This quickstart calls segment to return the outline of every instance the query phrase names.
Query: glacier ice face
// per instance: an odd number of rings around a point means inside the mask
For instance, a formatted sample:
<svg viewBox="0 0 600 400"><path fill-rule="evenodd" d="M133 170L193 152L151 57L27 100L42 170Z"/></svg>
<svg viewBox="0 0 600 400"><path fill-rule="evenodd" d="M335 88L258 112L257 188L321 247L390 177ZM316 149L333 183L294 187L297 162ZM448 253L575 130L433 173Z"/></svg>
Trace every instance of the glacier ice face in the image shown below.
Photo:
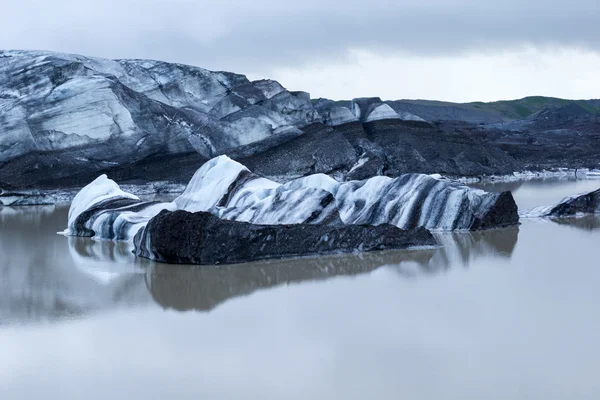
<svg viewBox="0 0 600 400"><path fill-rule="evenodd" d="M369 112L364 118L364 122L370 122L379 120L390 119L400 119L400 117L389 105L385 104L380 104L373 107Z"/></svg>
<svg viewBox="0 0 600 400"><path fill-rule="evenodd" d="M32 52L6 51L0 53L0 115L0 132L0 163L31 152L79 148L84 155L97 157L97 145L120 142L121 146L113 146L113 150L104 152L101 157L104 161L119 161L127 152L130 157L134 152L142 155L154 152L159 141L164 149L192 151L178 126L170 126L166 116L171 111L169 106L151 99L125 85L115 76L121 74L118 62L45 52ZM149 135L152 131L152 139L141 145L140 140Z"/></svg>
<svg viewBox="0 0 600 400"><path fill-rule="evenodd" d="M258 80L252 82L253 86L259 89L267 99L269 99L282 92L286 89L280 84L276 81L269 79L264 80Z"/></svg>
<svg viewBox="0 0 600 400"><path fill-rule="evenodd" d="M225 156L220 156L205 163L196 173L182 194L171 203L142 202L134 196L123 192L116 183L102 176L82 190L74 200L69 215L69 226L65 233L69 235L87 235L106 239L129 240L153 217L163 210L181 210L191 212L208 212L223 219L260 224L300 224L304 223L377 225L391 224L403 229L422 227L436 231L477 230L518 224L517 208L510 192L488 193L419 174L407 174L398 178L376 177L361 181L339 182L324 174L316 174L281 184L256 175L241 164Z"/></svg>
<svg viewBox="0 0 600 400"><path fill-rule="evenodd" d="M397 113L394 109L377 97L371 98L356 98L351 101L350 108L352 112L358 120L365 123L374 121L394 119L412 121L423 121L425 120L413 114L407 112Z"/></svg>
<svg viewBox="0 0 600 400"><path fill-rule="evenodd" d="M481 122L506 120L476 109L480 106L421 101L383 101L379 98L358 98L351 101L311 100L308 93L289 91L273 80L249 81L245 76L226 72L216 72L185 65L146 60L110 60L41 51L0 51L0 188L5 191L72 189L104 173L117 177L120 182L168 181L185 184L200 164L220 154L228 154L261 174L279 180L322 172L350 179L364 179L377 175L397 176L412 172L430 173L443 172L449 176L506 175L535 165L539 170L566 166L587 167L598 163L599 150L593 143L599 118L578 106L567 106L501 125L472 125ZM513 132L519 126L537 137L536 143L529 143L531 137ZM35 200L11 195L10 205ZM571 152L563 152L564 141L574 144ZM420 115L436 124L424 123ZM547 150L551 156L539 158ZM543 135L559 130L561 134Z"/></svg>
<svg viewBox="0 0 600 400"><path fill-rule="evenodd" d="M414 121L425 122L426 120L414 114L404 111L395 111L401 120L410 121Z"/></svg>
<svg viewBox="0 0 600 400"><path fill-rule="evenodd" d="M103 161L121 163L134 157L140 159L165 149L170 153L197 151L208 158L232 149L268 139L281 132L281 128L300 127L316 122L337 125L356 120L367 121L401 117L379 99L355 99L352 104L356 117L347 107L338 107L329 111L324 119L313 106L307 92L289 92L275 81L265 80L250 82L245 76L226 72L214 72L192 66L147 60L109 60L59 53L35 51L1 51L0 56L0 137L0 163L31 152L83 148L82 157L98 158L93 149L106 143L109 148L102 152Z"/></svg>
<svg viewBox="0 0 600 400"><path fill-rule="evenodd" d="M45 107L36 108L26 118L38 124L41 131L54 132L61 132L67 135L84 136L91 139L107 141L112 134L119 133L123 135L131 135L135 133L136 126L128 109L123 106L117 94L113 91L112 82L104 77L75 76L55 88L44 98ZM65 110L73 110L69 118L65 118Z"/></svg>
<svg viewBox="0 0 600 400"><path fill-rule="evenodd" d="M273 80L249 81L245 76L226 72L215 72L191 66L147 60L111 60L42 51L0 51L0 188L12 191L20 190L71 189L104 173L117 177L123 182L164 181L187 182L199 164L221 154L227 154L252 166L253 170L272 177L299 176L319 172L345 174L362 154L359 137L366 141L366 133L360 123L386 118L399 119L398 115L379 99L357 99L353 102L361 107L360 119L352 113L351 102L311 101L309 93L287 90ZM373 161L349 178L362 179L384 171L381 157L369 157ZM258 164L278 165L272 171L262 170ZM253 163L249 158L261 159ZM179 161L186 158L194 162Z"/></svg>
<svg viewBox="0 0 600 400"><path fill-rule="evenodd" d="M335 107L327 111L322 114L325 124L329 126L336 126L341 125L352 122L358 122L358 118L354 115L350 109L343 107Z"/></svg>
<svg viewBox="0 0 600 400"><path fill-rule="evenodd" d="M245 76L226 72L215 72L191 66L148 60L109 60L58 53L37 51L0 51L0 163L37 151L78 149L83 156L119 164L142 159L158 152L178 154L196 150L208 159L227 150L269 138L281 127L303 126L322 119L310 103L309 94L301 92L289 92L275 81L262 81L250 82ZM102 152L97 149L102 145L109 147Z"/></svg>

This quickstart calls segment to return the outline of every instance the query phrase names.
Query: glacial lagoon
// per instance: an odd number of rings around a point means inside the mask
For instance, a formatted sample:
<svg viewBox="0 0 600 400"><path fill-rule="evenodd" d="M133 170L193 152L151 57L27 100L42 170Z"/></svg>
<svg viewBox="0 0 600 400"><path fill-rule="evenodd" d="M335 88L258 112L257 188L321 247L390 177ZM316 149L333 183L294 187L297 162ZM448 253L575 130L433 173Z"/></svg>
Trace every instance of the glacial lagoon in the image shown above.
<svg viewBox="0 0 600 400"><path fill-rule="evenodd" d="M129 245L56 235L66 226L68 207L60 206L0 208L0 399L104 399L108 398L311 399L531 399L600 398L600 348L596 342L600 330L598 245L600 241L600 217L571 218L554 221L527 219L517 228L481 232L436 234L442 248L261 262L216 268L165 265L134 258ZM483 184L490 191L512 190L520 209L553 204L566 196L599 188L600 180L557 179Z"/></svg>

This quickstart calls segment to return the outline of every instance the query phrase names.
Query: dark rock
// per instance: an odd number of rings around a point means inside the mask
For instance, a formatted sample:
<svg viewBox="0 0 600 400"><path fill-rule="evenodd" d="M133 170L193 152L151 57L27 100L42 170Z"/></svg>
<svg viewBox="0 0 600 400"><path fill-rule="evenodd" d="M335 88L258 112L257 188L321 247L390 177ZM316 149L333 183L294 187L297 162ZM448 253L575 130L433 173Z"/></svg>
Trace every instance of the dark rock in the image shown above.
<svg viewBox="0 0 600 400"><path fill-rule="evenodd" d="M491 208L487 209L484 215L478 215L475 220L471 228L473 230L483 230L493 228L506 227L516 225L519 223L518 207L513 197L511 192L506 191L501 193Z"/></svg>
<svg viewBox="0 0 600 400"><path fill-rule="evenodd" d="M593 115L578 104L572 103L562 107L554 109L545 109L531 117L532 121L532 128L539 130L572 128L578 125L583 125L590 121Z"/></svg>
<svg viewBox="0 0 600 400"><path fill-rule="evenodd" d="M548 212L547 216L555 217L572 216L579 214L595 214L600 213L600 189L586 194L571 197L564 200L555 206Z"/></svg>
<svg viewBox="0 0 600 400"><path fill-rule="evenodd" d="M600 188L598 190L584 194L567 197L557 204L553 206L544 206L522 211L521 216L525 218L533 218L548 217L552 219L560 219L566 217L579 217L589 215L600 214Z"/></svg>
<svg viewBox="0 0 600 400"><path fill-rule="evenodd" d="M384 170L386 166L385 160L379 157L368 154L364 154L363 156L357 165L349 171L346 177L349 180L363 180L368 179L375 176L382 175Z"/></svg>
<svg viewBox="0 0 600 400"><path fill-rule="evenodd" d="M267 177L300 176L316 173L331 173L337 171L348 172L357 161L358 157L355 149L342 133L332 128L319 124L313 124L303 128L304 134L258 154L247 157L233 157L254 172Z"/></svg>
<svg viewBox="0 0 600 400"><path fill-rule="evenodd" d="M430 232L423 228L419 228L405 231L390 225L370 226L351 225L339 226L300 224L296 225L256 225L248 223L223 220L211 214L202 212L190 213L183 211L168 212L163 211L150 220L146 227L138 232L134 239L136 255L162 262L188 264L226 264L273 258L281 258L343 252L380 250L385 249L399 249L417 246L431 246L437 244Z"/></svg>
<svg viewBox="0 0 600 400"><path fill-rule="evenodd" d="M508 174L520 168L513 158L497 148L483 140L472 137L466 132L444 132L426 123L415 121L386 120L372 122L364 125L367 138L386 152L387 169L384 173L389 176L396 176L414 171L431 174L438 173L450 175L467 176L491 174Z"/></svg>

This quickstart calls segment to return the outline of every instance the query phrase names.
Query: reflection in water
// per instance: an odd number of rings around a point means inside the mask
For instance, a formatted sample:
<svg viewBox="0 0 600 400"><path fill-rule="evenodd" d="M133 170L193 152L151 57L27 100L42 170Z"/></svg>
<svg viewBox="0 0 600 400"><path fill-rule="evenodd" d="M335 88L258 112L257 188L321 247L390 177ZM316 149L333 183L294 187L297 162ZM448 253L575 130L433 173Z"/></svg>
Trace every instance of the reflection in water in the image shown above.
<svg viewBox="0 0 600 400"><path fill-rule="evenodd" d="M81 237L68 237L69 247L74 258L78 258L100 262L112 261L121 264L126 264L133 265L136 257L132 252L133 248L132 244L127 242L99 241Z"/></svg>
<svg viewBox="0 0 600 400"><path fill-rule="evenodd" d="M600 185L600 179L594 176L584 177L567 176L563 177L544 178L534 179L525 182L521 181L511 182L497 182L477 183L470 185L486 191L497 192L508 190L512 192L520 211L525 211L542 206L551 206L557 204L566 197L589 192L597 190ZM544 221L551 221L560 225L569 226L590 231L600 228L600 216L594 215L587 215L587 216L548 218Z"/></svg>
<svg viewBox="0 0 600 400"><path fill-rule="evenodd" d="M139 261L147 267L146 282L155 301L163 307L179 310L211 310L219 304L231 298L246 295L260 289L265 289L281 285L310 281L322 280L337 276L351 276L367 273L387 264L400 265L406 262L415 262L421 265L427 265L434 253L434 248L418 251L400 251L376 252L357 255L339 255L310 258L275 260L219 267L203 266L187 266L152 263L146 260Z"/></svg>
<svg viewBox="0 0 600 400"><path fill-rule="evenodd" d="M556 222L527 220L516 230L436 235L445 247L420 251L379 253L257 263L216 268L160 265L138 260L132 262L126 245L80 239L69 240L54 233L65 228L66 209L38 208L0 209L0 325L0 399L81 398L84 392L89 399L126 398L273 398L482 399L527 399L600 398L596 373L600 368L600 350L596 344L600 321L594 305L599 302L597 256L600 218L564 219ZM549 203L557 193L544 193L532 207ZM5 326L12 323L32 322L49 319L60 323ZM164 312L157 302L165 308L180 310L214 310L210 312ZM69 315L86 316L74 323L64 318ZM352 275L356 277L336 279L328 277ZM527 182L517 191L527 192Z"/></svg>
<svg viewBox="0 0 600 400"><path fill-rule="evenodd" d="M589 192L596 190L600 187L600 179L596 176L578 176L571 175L561 177L539 178L526 181L504 182L494 182L476 183L469 185L483 190L493 192L499 192L509 190L512 192L520 211L524 211L543 206L551 206L557 204L566 197ZM562 225L590 231L600 228L600 216L588 215L587 216L552 218L545 219L546 222L552 222Z"/></svg>
<svg viewBox="0 0 600 400"><path fill-rule="evenodd" d="M130 268L123 268L110 274L105 269L95 270L92 259L74 258L70 251L70 245L74 246L77 254L90 254L80 240L68 242L66 238L55 234L63 227L67 217L67 208L50 206L46 207L0 208L0 323L59 319L67 317L79 317L96 310L146 303L151 301L146 289L143 274L134 271ZM109 250L112 244L104 243L99 246L93 245L94 249L103 249L99 252L109 251L105 256L113 260L117 253Z"/></svg>
<svg viewBox="0 0 600 400"><path fill-rule="evenodd" d="M456 265L462 265L466 267L473 261L481 257L500 257L510 259L518 240L519 226L509 228L476 232L434 233L435 238L442 247L436 252L431 264L440 268L446 268Z"/></svg>
<svg viewBox="0 0 600 400"><path fill-rule="evenodd" d="M522 181L499 181L493 182L476 182L468 184L468 186L480 189L485 191L492 192L500 192L509 191L513 193L523 186L524 182Z"/></svg>
<svg viewBox="0 0 600 400"><path fill-rule="evenodd" d="M526 181L506 182L495 182L477 183L470 185L486 191L495 192L510 190L514 197L520 211L531 209L535 207L548 206L556 204L566 197L593 191L600 187L600 179L597 177L583 177L568 176L564 177L540 178Z"/></svg>
<svg viewBox="0 0 600 400"><path fill-rule="evenodd" d="M600 215L585 215L587 216L576 217L572 217L554 218L549 220L560 225L565 225L584 230L588 231L592 231L600 229Z"/></svg>
<svg viewBox="0 0 600 400"><path fill-rule="evenodd" d="M384 266L408 278L433 275L457 266L467 267L476 260L495 258L509 260L515 248L519 233L518 228L480 232L435 234L441 248L416 251L395 251L286 260L274 260L249 264L215 268L162 265L134 258L130 244L95 241L84 238L65 238L55 234L63 229L67 218L68 207L45 206L41 207L0 208L0 322L13 321L32 321L85 315L91 312L115 307L151 304L153 300L165 308L209 310L230 298L281 285L326 279L332 277L364 274ZM536 200L535 207L557 196L595 187L599 181L557 180L500 183L484 186L485 190L513 190L519 204ZM600 217L591 216L583 218L566 218L554 220L556 223L586 230L594 230L600 228Z"/></svg>
<svg viewBox="0 0 600 400"><path fill-rule="evenodd" d="M137 262L145 266L148 287L155 301L163 307L181 310L210 310L228 299L249 294L257 290L270 288L280 285L327 279L332 277L364 274L383 266L393 269L404 276L431 275L457 265L467 266L478 257L499 257L510 258L518 239L518 228L480 232L471 232L435 235L438 240L444 247L432 249L405 251L390 251L296 259L274 260L220 267L179 266L154 263L150 261L141 259Z"/></svg>
<svg viewBox="0 0 600 400"><path fill-rule="evenodd" d="M180 310L210 310L228 299L249 294L257 290L306 281L322 280L338 276L351 276L368 273L384 265L405 277L432 275L456 266L465 266L480 257L510 257L516 245L519 228L481 232L435 234L442 247L408 251L390 251L283 260L272 260L232 266L208 267L165 265L134 257L130 244L91 240L87 238L65 238L55 233L63 228L68 208L42 207L16 209L0 209L0 262L0 317L5 321L21 322L86 315L91 312L115 307L148 304L152 299L162 307Z"/></svg>

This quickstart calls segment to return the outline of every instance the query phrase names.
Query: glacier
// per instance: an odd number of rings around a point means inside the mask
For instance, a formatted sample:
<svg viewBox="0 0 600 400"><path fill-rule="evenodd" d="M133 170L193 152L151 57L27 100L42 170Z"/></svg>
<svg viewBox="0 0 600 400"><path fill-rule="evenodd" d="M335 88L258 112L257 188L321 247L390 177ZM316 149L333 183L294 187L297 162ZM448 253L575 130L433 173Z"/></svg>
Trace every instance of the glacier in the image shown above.
<svg viewBox="0 0 600 400"><path fill-rule="evenodd" d="M55 52L6 50L0 53L0 190L22 193L26 190L72 189L104 173L113 175L119 171L123 183L166 181L176 183L187 182L195 170L186 166L196 166L218 155L236 153L244 158L270 150L315 130L323 137L331 136L326 119L312 103L309 92L289 91L276 81L264 80L251 81L244 75L152 60L111 60ZM358 121L349 108L342 107L340 116L333 116L332 126ZM355 156L345 156L343 165L320 164L326 168L322 172L349 169ZM341 146L352 147L341 134L334 138ZM166 164L184 163L184 168L161 169ZM400 120L400 115L391 113L388 117ZM22 200L16 199L10 204L18 204ZM304 154L307 159L312 159L312 154ZM136 168L141 164L152 168ZM296 171L285 170L292 176Z"/></svg>
<svg viewBox="0 0 600 400"><path fill-rule="evenodd" d="M279 182L324 172L338 180L360 180L382 175L394 178L407 173L441 174L452 177L483 178L528 170L551 171L562 167L595 170L600 160L600 151L597 145L600 117L589 109L598 108L597 101L568 104L548 100L548 107L525 118L505 115L490 104L458 104L417 100L385 100L375 97L346 100L311 99L308 92L288 90L274 79L251 80L240 74L160 61L131 59L112 60L46 51L0 50L0 203L10 205L55 203L104 173L123 184L140 185L162 182L171 185L186 185L200 164L225 153L258 174Z"/></svg>
<svg viewBox="0 0 600 400"><path fill-rule="evenodd" d="M251 81L243 75L228 72L210 71L197 67L151 60L111 60L45 51L26 51L8 50L0 52L0 132L0 164L31 152L61 150L83 146L92 147L119 140L125 145L117 152L103 154L107 161L118 160L125 153L139 157L153 153L159 144L167 147L169 152L197 151L209 158L230 149L270 138L279 128L309 125L323 122L323 118L311 103L310 95L305 92L290 92L277 82L270 80ZM388 105L384 117L401 118ZM335 122L347 122L348 115Z"/></svg>
<svg viewBox="0 0 600 400"><path fill-rule="evenodd" d="M93 154L96 146L108 144L114 149L103 153L103 160L122 163L125 156L140 158L151 154L160 148L170 153L197 151L208 158L225 150L268 138L279 128L289 126L302 126L321 119L310 103L310 96L303 92L289 92L276 82L267 80L252 82L242 75L226 72L215 72L196 67L150 60L110 60L44 51L0 51L0 132L0 164L28 153L86 147L85 154ZM114 145L118 140L122 146ZM247 129L252 122L252 129Z"/></svg>

